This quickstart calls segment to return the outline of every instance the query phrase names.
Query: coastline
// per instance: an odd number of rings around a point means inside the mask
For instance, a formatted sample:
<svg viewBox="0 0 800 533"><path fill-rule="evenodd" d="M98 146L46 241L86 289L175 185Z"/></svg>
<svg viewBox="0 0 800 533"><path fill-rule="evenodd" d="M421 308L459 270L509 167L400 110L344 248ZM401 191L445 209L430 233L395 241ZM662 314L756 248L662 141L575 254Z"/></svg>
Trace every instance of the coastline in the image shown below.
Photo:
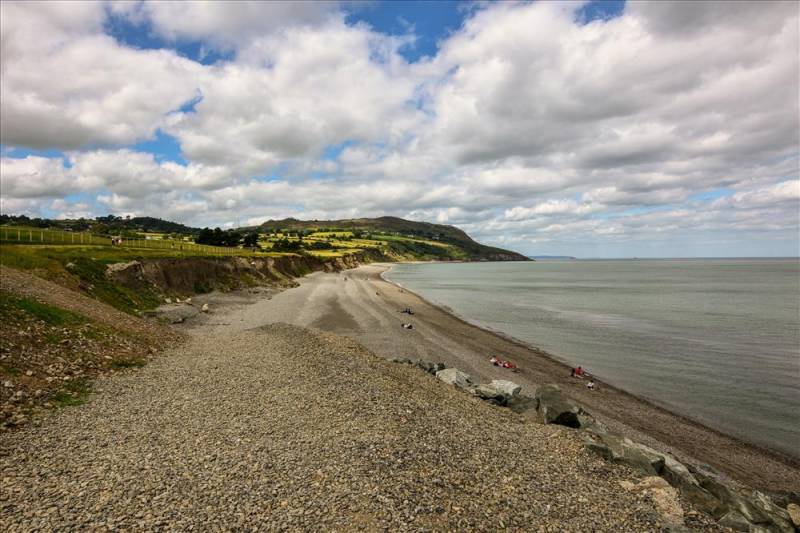
<svg viewBox="0 0 800 533"><path fill-rule="evenodd" d="M471 323L382 277L392 263L373 263L338 272L319 272L297 279L297 287L266 295L233 294L201 297L213 299L210 306L221 311L189 322L183 327L207 329L222 335L245 332L268 324L285 323L349 337L377 355L387 359L402 358L439 362L466 372L481 382L502 379L512 380L522 386L522 393L530 396L540 384L554 383L610 429L686 463L707 465L727 477L763 491L784 493L800 491L800 460L745 442L598 380L598 391L587 391L584 381L570 378L569 367L546 352L503 334ZM492 366L488 357L502 353L521 367L520 374ZM413 317L399 313L407 306L414 310ZM413 330L401 329L401 323L413 322Z"/></svg>
<svg viewBox="0 0 800 533"><path fill-rule="evenodd" d="M389 279L383 276L391 270L394 264L387 264L388 268L380 274L382 280L411 294L428 305L450 315L467 326L478 329L541 355L563 366L565 372L569 372L572 368L566 361L533 344L520 339L512 335L471 320L461 315L448 306L435 303L431 301L398 282ZM655 399L625 390L625 389L607 382L596 376L592 376L592 380L597 384L607 389L614 389L618 394L623 394L677 417L727 438L734 439L745 445L751 446L767 454L774 455L777 459L793 461L800 467L800 450L796 457L731 434L710 426L707 422L672 410L669 406L661 404ZM409 262L404 264L414 264L420 262Z"/></svg>
<svg viewBox="0 0 800 533"><path fill-rule="evenodd" d="M800 489L797 483L792 484L791 476L800 474L800 456L791 456L780 451L768 448L709 426L702 421L674 411L652 399L632 393L597 378L593 378L599 389L610 391L633 402L639 403L659 414L677 420L699 432L713 436L714 440L729 441L729 444L744 451L746 455L760 456L783 465L796 473L785 477L788 484L782 484L778 487L772 485L763 474L747 473L738 468L730 469L709 454L709 446L702 444L707 441L701 441L699 446L688 447L684 444L676 444L669 434L661 431L654 435L651 427L631 424L621 420L621 413L614 413L603 412L599 418L614 429L638 441L690 463L710 465L733 479L744 482L763 490L773 490L796 491ZM544 350L504 332L474 322L445 306L434 303L400 283L394 281L384 276L396 265L388 263L374 264L383 269L377 275L381 282L401 290L417 299L425 305L449 316L452 320L516 346L541 358L547 359L549 364L560 366L563 370L563 376L568 376L571 368L568 364ZM595 402L586 403L585 398L581 401L594 415L597 411ZM576 392L569 388L569 393ZM584 384L579 380L578 385Z"/></svg>

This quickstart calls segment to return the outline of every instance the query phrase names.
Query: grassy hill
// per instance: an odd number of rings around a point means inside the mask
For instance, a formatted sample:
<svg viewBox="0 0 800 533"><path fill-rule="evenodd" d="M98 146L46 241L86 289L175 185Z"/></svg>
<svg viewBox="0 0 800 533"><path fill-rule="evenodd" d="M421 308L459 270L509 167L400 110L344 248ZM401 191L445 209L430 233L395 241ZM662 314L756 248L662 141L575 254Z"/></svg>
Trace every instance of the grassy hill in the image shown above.
<svg viewBox="0 0 800 533"><path fill-rule="evenodd" d="M409 259L427 260L436 259L444 260L489 261L527 261L531 259L515 252L488 246L476 242L463 231L453 226L411 221L395 217L386 217L336 220L315 220L303 221L292 218L266 221L256 230L267 235L275 235L293 232L308 239L326 239L334 245L356 242L367 248L379 248L387 255L398 260Z"/></svg>

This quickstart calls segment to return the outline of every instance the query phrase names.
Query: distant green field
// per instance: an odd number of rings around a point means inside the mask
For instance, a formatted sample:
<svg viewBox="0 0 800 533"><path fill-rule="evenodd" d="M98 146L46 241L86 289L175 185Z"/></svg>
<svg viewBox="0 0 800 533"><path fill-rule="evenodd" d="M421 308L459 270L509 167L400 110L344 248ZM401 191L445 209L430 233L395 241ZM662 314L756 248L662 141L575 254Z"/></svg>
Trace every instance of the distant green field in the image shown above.
<svg viewBox="0 0 800 533"><path fill-rule="evenodd" d="M0 226L0 243L9 243L35 245L43 245L47 244L69 246L94 245L128 249L162 250L182 256L187 252L194 256L221 256L242 255L246 256L257 255L257 252L239 248L201 245L186 241L170 240L167 235L153 232L142 233L142 238L122 238L120 244L114 246L110 237L95 235L88 232L74 232L46 229L23 227Z"/></svg>

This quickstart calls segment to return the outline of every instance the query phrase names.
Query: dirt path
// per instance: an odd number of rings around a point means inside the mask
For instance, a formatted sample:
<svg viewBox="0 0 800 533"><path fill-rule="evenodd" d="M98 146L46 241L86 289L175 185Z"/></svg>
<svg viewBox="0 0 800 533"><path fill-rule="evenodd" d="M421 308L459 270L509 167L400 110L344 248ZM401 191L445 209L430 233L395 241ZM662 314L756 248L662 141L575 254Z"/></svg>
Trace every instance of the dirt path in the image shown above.
<svg viewBox="0 0 800 533"><path fill-rule="evenodd" d="M558 383L604 422L640 441L685 460L709 464L718 470L750 485L766 490L799 490L800 466L797 460L776 455L724 435L601 383L598 391L588 392L581 381L569 378L569 368L539 351L470 325L418 297L383 280L380 275L387 267L383 265L371 265L337 274L316 273L301 280L300 286L238 309L231 319L231 327L242 330L273 322L283 322L326 330L354 338L372 351L387 358L404 357L445 363L463 370L484 381L492 379L513 379L530 394L540 383ZM515 375L487 363L491 354L502 354L518 362L524 372ZM415 313L411 318L398 311L410 306ZM401 329L402 322L413 322L414 330Z"/></svg>

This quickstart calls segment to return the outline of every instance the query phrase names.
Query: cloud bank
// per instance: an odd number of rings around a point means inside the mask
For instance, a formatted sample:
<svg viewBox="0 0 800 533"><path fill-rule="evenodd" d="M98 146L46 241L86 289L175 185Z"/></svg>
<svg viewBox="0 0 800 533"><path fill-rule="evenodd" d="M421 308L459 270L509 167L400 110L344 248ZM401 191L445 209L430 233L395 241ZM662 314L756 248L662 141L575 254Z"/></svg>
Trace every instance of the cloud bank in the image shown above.
<svg viewBox="0 0 800 533"><path fill-rule="evenodd" d="M581 21L581 3L499 3L471 10L458 30L441 37L437 54L410 61L403 51L414 46L415 34L391 35L347 16L346 5L324 3L242 2L235 10L214 2L3 2L0 6L1 69L2 211L56 216L134 213L160 216L196 225L250 223L286 216L309 218L392 215L456 224L485 241L533 253L568 253L576 255L797 255L800 214L800 84L798 6L795 2L723 3L633 2L613 18ZM162 43L156 47L140 46L109 29L118 22ZM190 44L199 50L193 57L183 51Z"/></svg>

